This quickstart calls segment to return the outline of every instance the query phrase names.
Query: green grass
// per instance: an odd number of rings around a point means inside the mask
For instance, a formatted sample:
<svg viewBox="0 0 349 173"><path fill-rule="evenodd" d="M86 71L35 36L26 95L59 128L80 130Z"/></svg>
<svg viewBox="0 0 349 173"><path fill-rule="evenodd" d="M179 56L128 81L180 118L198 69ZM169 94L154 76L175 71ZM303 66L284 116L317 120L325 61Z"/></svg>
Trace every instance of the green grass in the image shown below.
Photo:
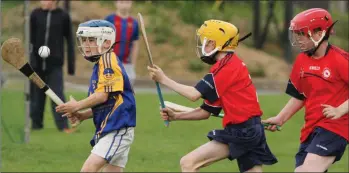
<svg viewBox="0 0 349 173"><path fill-rule="evenodd" d="M156 171L167 172L171 172L180 171L179 165L179 161L182 156L204 143L208 141L206 137L207 132L215 128L221 128L221 119L213 117L206 121L178 122L172 122L169 128L164 127L164 123L159 117L157 96L153 94L137 94L137 127L135 131L135 140L130 152L128 165L126 170L127 172L144 171L152 172ZM93 134L94 129L92 121L86 121L79 128L79 132L72 134L66 134L60 133L56 130L48 104L47 105L45 115L45 129L41 131L36 131L31 133L30 143L26 144L15 143L10 141L9 137L2 130L2 171L7 172L12 171L16 172L25 171L37 172L52 171L61 172L66 171L68 172L79 171L83 163L89 154L91 149L89 142ZM267 166L263 169L269 172L294 171L294 157L299 145L299 131L303 122L303 116L301 111L290 121L283 127L283 131L279 133L267 133L268 142L273 152L277 157L280 162L272 166ZM19 137L21 136L19 131L24 123L24 96L22 92L7 89L1 91L1 112L2 120L6 122L17 142L20 141ZM276 115L289 98L284 95L268 95L259 97L264 113L264 118ZM235 161L224 160L202 170L206 172L237 172L238 169ZM348 172L348 152L346 152L341 161L332 166L330 171L341 172ZM178 102L190 106L197 106L201 103L193 103L188 101L177 95L169 95L165 94L164 98L169 101ZM85 93L70 92L66 94L70 94L79 99L85 97Z"/></svg>
<svg viewBox="0 0 349 173"><path fill-rule="evenodd" d="M6 1L2 0L1 5L1 11L5 13L8 10L22 4L24 4L24 2L22 1Z"/></svg>

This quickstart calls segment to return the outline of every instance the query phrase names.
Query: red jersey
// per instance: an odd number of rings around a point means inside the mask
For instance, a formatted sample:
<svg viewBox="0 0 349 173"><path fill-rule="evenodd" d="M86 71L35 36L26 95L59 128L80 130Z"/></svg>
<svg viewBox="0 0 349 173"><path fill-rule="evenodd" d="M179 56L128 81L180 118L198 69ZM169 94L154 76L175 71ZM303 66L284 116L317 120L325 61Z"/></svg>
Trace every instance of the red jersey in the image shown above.
<svg viewBox="0 0 349 173"><path fill-rule="evenodd" d="M238 124L246 121L252 117L257 116L261 116L262 114L258 101L256 89L253 84L246 65L234 54L227 54L224 58L217 62L211 67L210 71L195 87L202 95L205 100L201 108L213 114L218 115L222 108L225 114L223 120L223 128L228 124Z"/></svg>
<svg viewBox="0 0 349 173"><path fill-rule="evenodd" d="M325 56L319 59L314 59L303 53L298 55L294 64L290 79L289 85L286 92L292 96L299 99L304 100L305 112L305 123L301 131L301 135L300 139L303 143L316 127L321 127L337 134L348 140L348 114L343 115L340 119L334 120L325 117L321 111L325 108L320 105L322 104L326 104L337 107L347 100L349 96L348 87L348 65L349 61L348 57L348 53L337 47L329 45ZM290 85L294 85L292 87L297 92L291 92Z"/></svg>

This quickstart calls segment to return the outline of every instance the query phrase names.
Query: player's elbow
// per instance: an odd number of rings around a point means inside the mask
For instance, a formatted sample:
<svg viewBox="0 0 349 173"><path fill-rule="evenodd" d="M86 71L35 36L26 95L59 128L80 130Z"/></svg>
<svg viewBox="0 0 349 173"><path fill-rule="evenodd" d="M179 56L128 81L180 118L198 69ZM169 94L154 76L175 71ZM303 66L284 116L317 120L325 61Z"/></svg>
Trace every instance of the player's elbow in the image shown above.
<svg viewBox="0 0 349 173"><path fill-rule="evenodd" d="M202 117L203 120L209 119L209 118L211 114L211 113L201 108L200 109L200 110Z"/></svg>
<svg viewBox="0 0 349 173"><path fill-rule="evenodd" d="M205 120L210 118L210 113L206 112L203 114L203 119Z"/></svg>
<svg viewBox="0 0 349 173"><path fill-rule="evenodd" d="M188 99L190 99L190 101L195 102L201 97L193 96L192 96Z"/></svg>
<svg viewBox="0 0 349 173"><path fill-rule="evenodd" d="M190 97L189 99L193 102L195 102L201 98L201 95L198 91L197 93L193 93Z"/></svg>

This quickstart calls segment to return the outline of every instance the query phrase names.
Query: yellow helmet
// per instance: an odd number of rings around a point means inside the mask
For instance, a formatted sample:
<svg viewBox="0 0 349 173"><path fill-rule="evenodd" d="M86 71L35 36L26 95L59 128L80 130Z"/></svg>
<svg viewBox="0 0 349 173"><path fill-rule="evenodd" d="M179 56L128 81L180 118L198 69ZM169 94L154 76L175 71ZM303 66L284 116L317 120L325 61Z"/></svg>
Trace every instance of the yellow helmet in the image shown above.
<svg viewBox="0 0 349 173"><path fill-rule="evenodd" d="M234 52L237 46L238 46L239 38L239 31L237 27L230 23L219 20L208 20L204 22L204 24L197 30L196 35L197 48L196 52L199 57L207 56L211 56L215 54L215 53L219 51L230 52ZM216 45L215 44L215 49L210 52L205 52L205 47L207 42L210 41L215 41Z"/></svg>

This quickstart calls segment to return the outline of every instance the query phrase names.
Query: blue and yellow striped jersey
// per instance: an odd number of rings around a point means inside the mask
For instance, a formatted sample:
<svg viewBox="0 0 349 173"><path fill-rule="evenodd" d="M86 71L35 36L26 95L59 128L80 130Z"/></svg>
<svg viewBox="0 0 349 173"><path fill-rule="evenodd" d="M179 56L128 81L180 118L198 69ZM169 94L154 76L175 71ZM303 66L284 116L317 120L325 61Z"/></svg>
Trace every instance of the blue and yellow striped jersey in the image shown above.
<svg viewBox="0 0 349 173"><path fill-rule="evenodd" d="M112 51L102 55L99 60L94 66L90 82L89 92L88 96L96 92L106 92L110 94L107 101L92 108L93 114L93 121L95 125L96 129L94 139L90 142L93 147L96 141L108 133L112 131L119 130L123 128L136 126L136 104L133 90L131 84L124 68L122 64L116 55Z"/></svg>

